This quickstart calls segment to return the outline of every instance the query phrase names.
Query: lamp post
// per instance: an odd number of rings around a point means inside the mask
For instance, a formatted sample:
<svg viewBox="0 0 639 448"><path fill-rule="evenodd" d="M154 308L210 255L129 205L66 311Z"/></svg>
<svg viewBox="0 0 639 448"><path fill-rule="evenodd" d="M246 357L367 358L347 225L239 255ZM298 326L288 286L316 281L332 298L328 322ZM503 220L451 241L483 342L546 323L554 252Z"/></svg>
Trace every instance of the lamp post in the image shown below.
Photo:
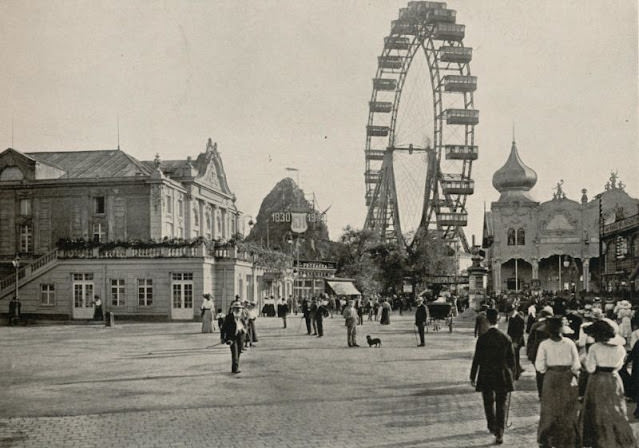
<svg viewBox="0 0 639 448"><path fill-rule="evenodd" d="M18 255L17 254L13 261L12 262L13 267L14 265L15 271L15 296L17 301L19 302L19 275L20 259Z"/></svg>

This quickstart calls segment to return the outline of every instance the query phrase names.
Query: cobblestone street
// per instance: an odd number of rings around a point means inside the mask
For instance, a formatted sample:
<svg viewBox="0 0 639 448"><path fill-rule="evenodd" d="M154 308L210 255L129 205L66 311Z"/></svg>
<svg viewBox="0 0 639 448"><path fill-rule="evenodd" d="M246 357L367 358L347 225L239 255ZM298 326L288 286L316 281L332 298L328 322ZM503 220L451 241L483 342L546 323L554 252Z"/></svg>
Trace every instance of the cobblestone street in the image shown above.
<svg viewBox="0 0 639 448"><path fill-rule="evenodd" d="M324 338L307 336L301 318L292 315L286 330L277 318L258 319L259 344L242 355L240 375L231 375L229 349L219 343L219 333L201 335L198 323L144 324L118 324L113 328L90 325L76 325L0 328L2 365L0 379L0 447L183 447L214 446L237 447L489 447L495 441L485 428L480 395L469 385L468 377L474 342L471 320L458 318L453 332L428 333L426 348L417 348L412 315L394 316L391 325L384 328L374 321L358 327L359 348L347 348L343 318L326 319ZM531 366L525 363L526 370L513 395L510 413L511 426L506 433L504 446L535 446L538 405ZM382 338L383 348L369 348L365 343L366 333ZM639 423L632 422L636 432Z"/></svg>

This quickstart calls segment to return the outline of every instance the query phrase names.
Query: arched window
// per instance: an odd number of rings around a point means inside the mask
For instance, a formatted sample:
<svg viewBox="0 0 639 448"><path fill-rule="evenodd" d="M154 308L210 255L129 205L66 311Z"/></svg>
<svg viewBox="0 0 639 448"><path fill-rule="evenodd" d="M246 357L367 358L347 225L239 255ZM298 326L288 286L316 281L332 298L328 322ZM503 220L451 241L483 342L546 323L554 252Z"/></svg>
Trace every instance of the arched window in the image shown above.
<svg viewBox="0 0 639 448"><path fill-rule="evenodd" d="M515 234L515 230L511 228L507 230L507 245L510 246L514 246L516 243Z"/></svg>
<svg viewBox="0 0 639 448"><path fill-rule="evenodd" d="M525 245L525 231L523 228L519 228L517 231L517 245Z"/></svg>

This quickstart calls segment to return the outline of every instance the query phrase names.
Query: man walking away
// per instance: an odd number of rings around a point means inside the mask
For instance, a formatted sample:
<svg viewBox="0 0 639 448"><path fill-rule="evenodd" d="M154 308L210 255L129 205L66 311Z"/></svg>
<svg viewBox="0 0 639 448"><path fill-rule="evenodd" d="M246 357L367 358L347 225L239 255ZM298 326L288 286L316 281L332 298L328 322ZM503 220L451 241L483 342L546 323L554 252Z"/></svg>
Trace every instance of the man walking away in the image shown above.
<svg viewBox="0 0 639 448"><path fill-rule="evenodd" d="M428 311L426 307L423 302L423 298L419 297L416 302L417 302L417 306L415 316L415 324L417 328L419 336L420 342L418 346L422 347L425 346L425 339L424 332L428 317Z"/></svg>
<svg viewBox="0 0 639 448"><path fill-rule="evenodd" d="M474 333L475 337L479 337L489 329L490 325L486 317L486 313L488 309L488 305L482 304L479 312L476 317Z"/></svg>
<svg viewBox="0 0 639 448"><path fill-rule="evenodd" d="M507 334L511 338L513 346L515 361L514 379L518 380L524 370L521 365L520 360L520 350L523 345L524 347L524 338L525 322L523 314L515 308L512 308L512 314L508 322Z"/></svg>
<svg viewBox="0 0 639 448"><path fill-rule="evenodd" d="M482 396L488 430L496 436L495 443L502 444L505 426L507 394L513 390L514 353L511 339L504 333L497 328L498 311L494 309L487 309L486 314L490 327L485 333L478 337L471 367L470 378L471 383Z"/></svg>
<svg viewBox="0 0 639 448"><path fill-rule="evenodd" d="M360 347L356 342L357 313L353 305L353 300L348 300L347 304L344 308L342 314L345 319L345 324L347 328L347 342L349 347Z"/></svg>

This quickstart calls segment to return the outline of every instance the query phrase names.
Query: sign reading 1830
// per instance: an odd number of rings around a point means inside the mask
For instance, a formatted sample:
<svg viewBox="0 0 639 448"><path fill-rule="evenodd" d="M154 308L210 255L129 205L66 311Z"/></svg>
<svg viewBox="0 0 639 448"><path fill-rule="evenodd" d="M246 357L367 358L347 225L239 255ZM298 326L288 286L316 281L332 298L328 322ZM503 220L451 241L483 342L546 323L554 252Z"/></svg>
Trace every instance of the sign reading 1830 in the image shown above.
<svg viewBox="0 0 639 448"><path fill-rule="evenodd" d="M326 214L323 214L316 211L298 213L300 212L293 212L288 211L284 212L273 212L271 218L273 222L280 223L291 223L295 216L299 216L301 214L305 215L306 221L311 223L320 222L326 222Z"/></svg>

